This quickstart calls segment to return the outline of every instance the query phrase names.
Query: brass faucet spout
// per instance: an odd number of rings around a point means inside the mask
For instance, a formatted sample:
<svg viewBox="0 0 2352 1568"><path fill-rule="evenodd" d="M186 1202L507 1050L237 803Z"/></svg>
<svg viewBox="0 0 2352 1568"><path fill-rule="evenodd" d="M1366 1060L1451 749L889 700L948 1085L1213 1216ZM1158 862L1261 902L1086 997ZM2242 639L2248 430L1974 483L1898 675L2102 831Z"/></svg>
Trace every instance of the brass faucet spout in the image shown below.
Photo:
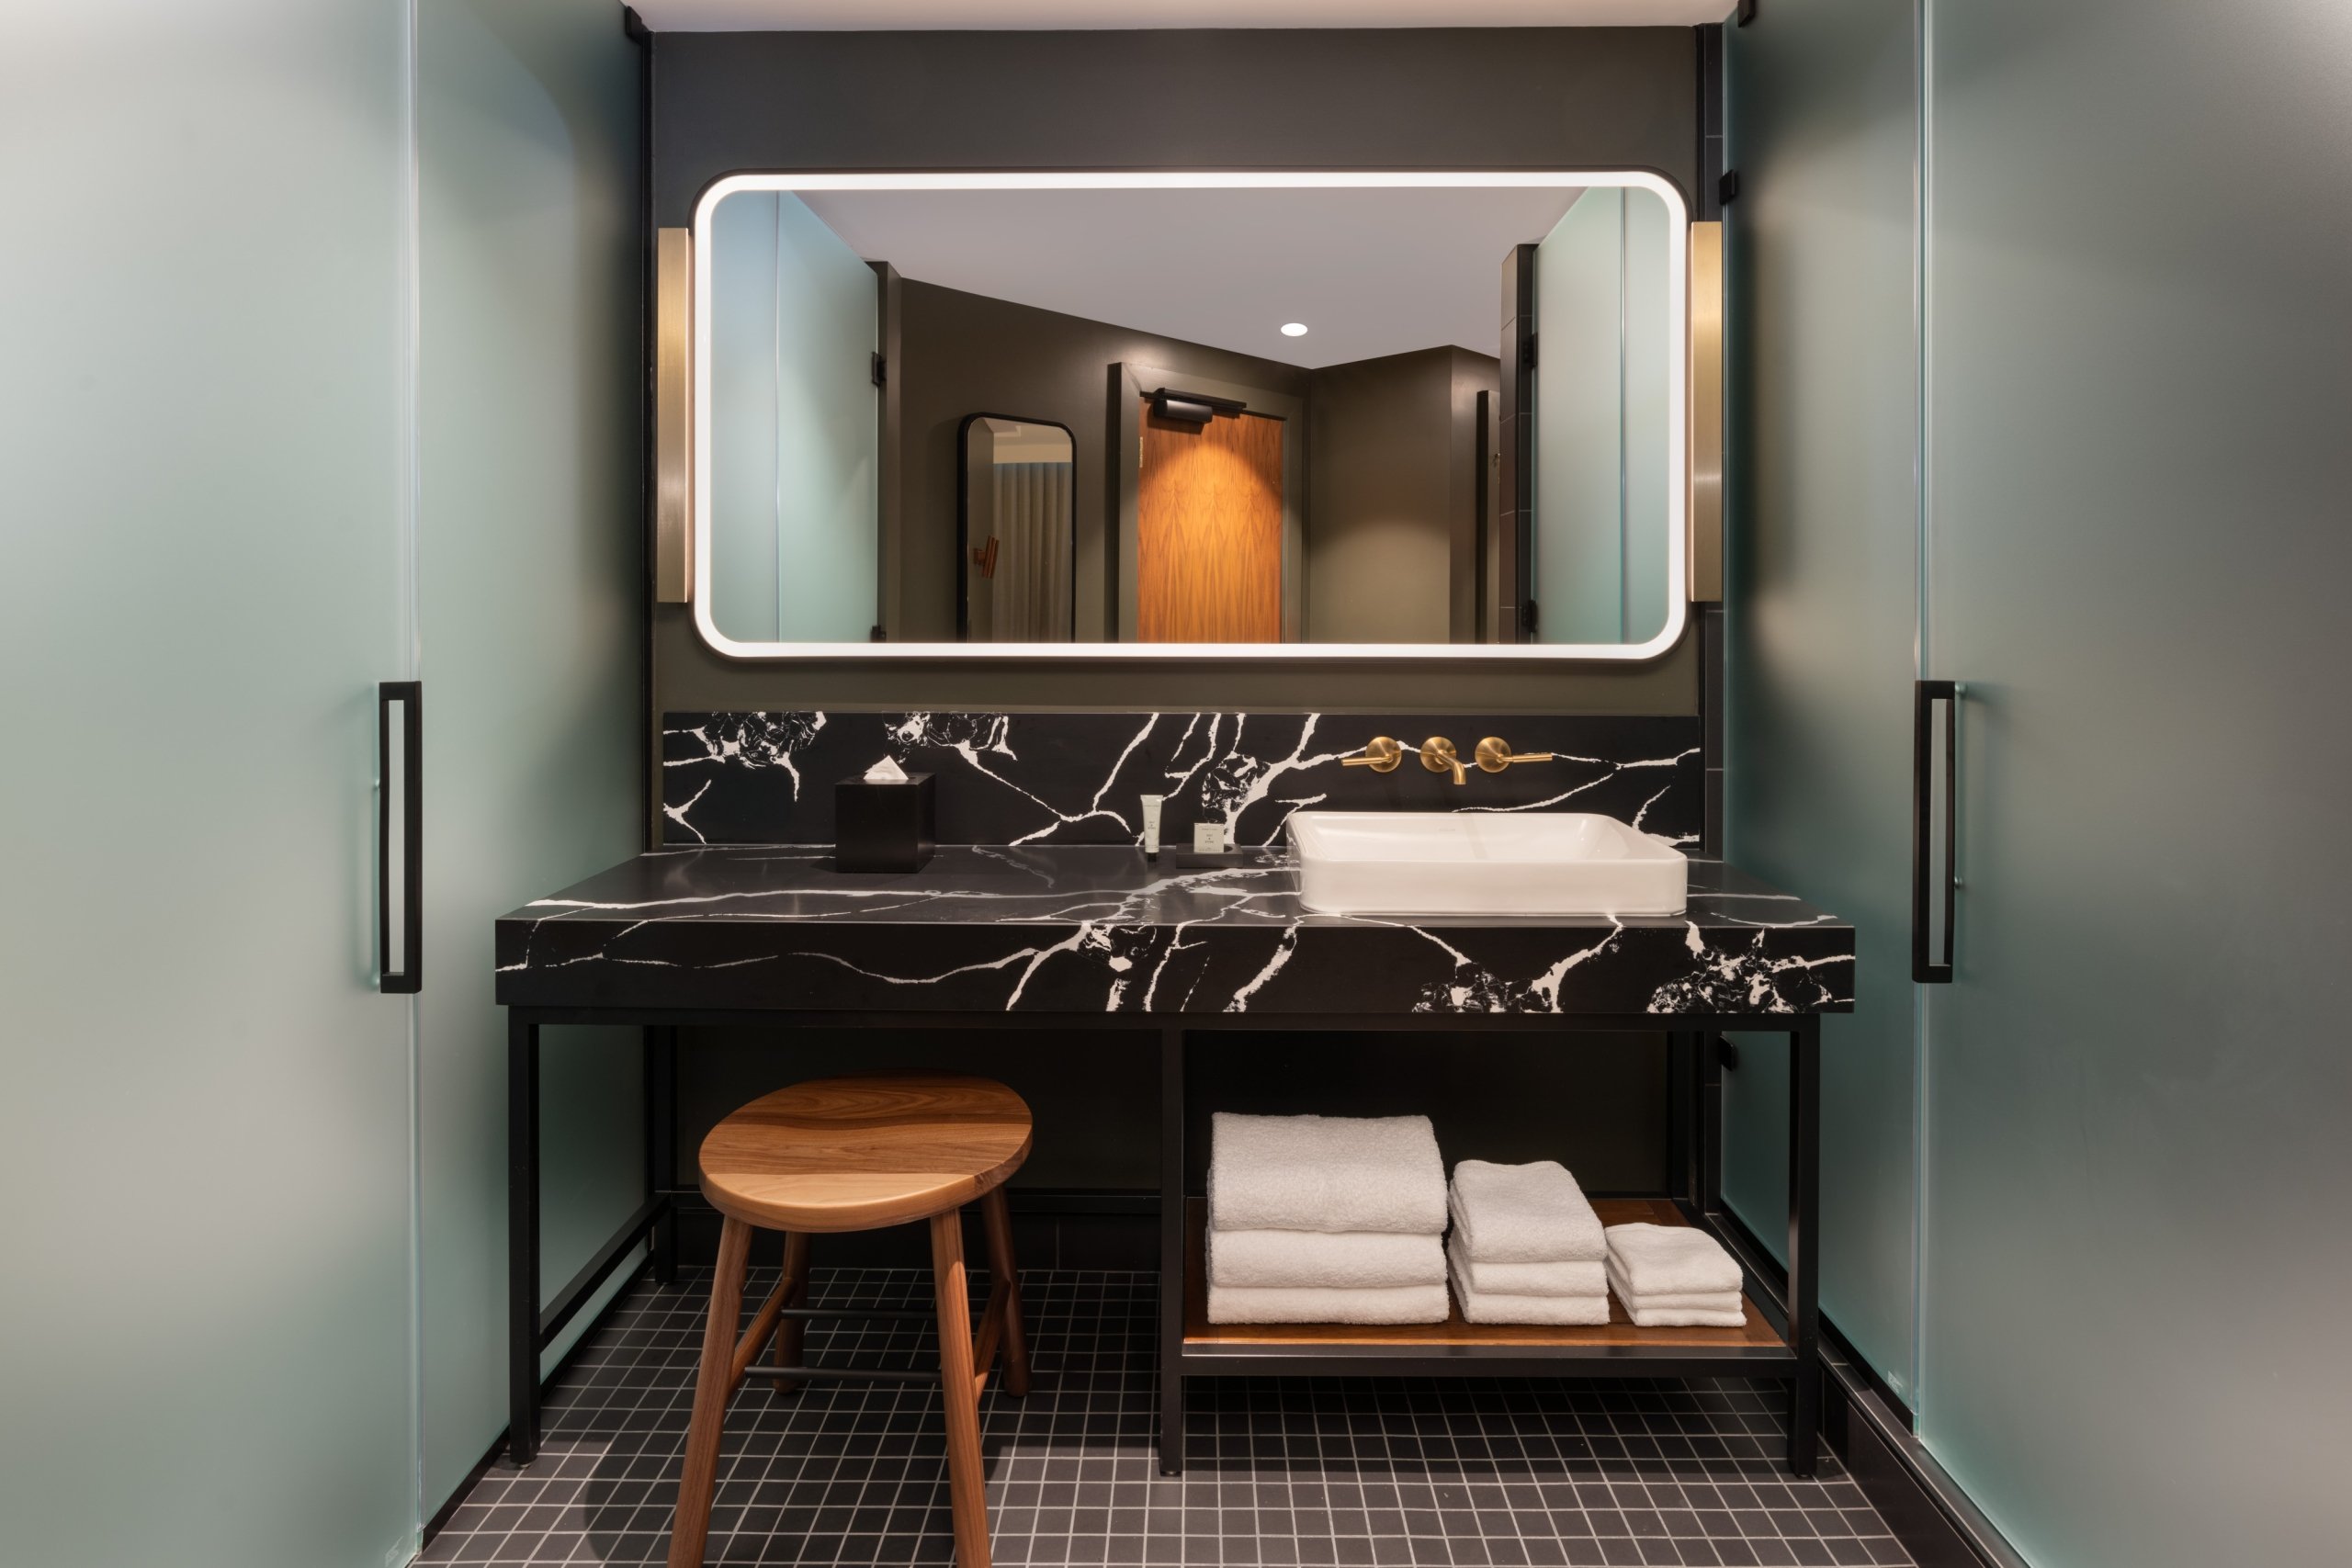
<svg viewBox="0 0 2352 1568"><path fill-rule="evenodd" d="M1439 737L1426 739L1419 749L1419 757L1424 768L1432 773L1451 773L1453 784L1458 786L1466 783L1466 770L1450 739Z"/></svg>

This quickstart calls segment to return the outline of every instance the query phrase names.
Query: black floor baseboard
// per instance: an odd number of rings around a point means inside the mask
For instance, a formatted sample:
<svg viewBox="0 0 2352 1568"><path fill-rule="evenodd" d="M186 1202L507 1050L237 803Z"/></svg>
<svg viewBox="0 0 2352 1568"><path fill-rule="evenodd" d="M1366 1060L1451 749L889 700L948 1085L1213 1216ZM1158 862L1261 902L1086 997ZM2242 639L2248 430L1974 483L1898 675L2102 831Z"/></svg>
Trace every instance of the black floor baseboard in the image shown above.
<svg viewBox="0 0 2352 1568"><path fill-rule="evenodd" d="M505 1451L509 1431L502 1427L481 1459L469 1470L425 1523L420 1535L420 1548L430 1544L486 1473ZM630 1297L632 1284L651 1268L650 1258L641 1260L627 1273L619 1276L609 1299L597 1311L542 1382L551 1381L567 1371L602 1329L606 1320Z"/></svg>
<svg viewBox="0 0 2352 1568"><path fill-rule="evenodd" d="M1842 1357L1827 1357L1831 1376L1824 1403L1824 1430L1856 1482L1920 1568L2028 1568L2024 1562L1900 1420Z"/></svg>
<svg viewBox="0 0 2352 1568"><path fill-rule="evenodd" d="M1821 1319L1826 1380L1822 1423L1824 1435L1919 1568L2028 1568L2026 1562L1916 1438L1914 1415L1825 1314ZM1748 1263L1776 1290L1784 1291L1787 1278L1761 1241L1736 1214L1724 1210L1719 1217L1741 1244Z"/></svg>

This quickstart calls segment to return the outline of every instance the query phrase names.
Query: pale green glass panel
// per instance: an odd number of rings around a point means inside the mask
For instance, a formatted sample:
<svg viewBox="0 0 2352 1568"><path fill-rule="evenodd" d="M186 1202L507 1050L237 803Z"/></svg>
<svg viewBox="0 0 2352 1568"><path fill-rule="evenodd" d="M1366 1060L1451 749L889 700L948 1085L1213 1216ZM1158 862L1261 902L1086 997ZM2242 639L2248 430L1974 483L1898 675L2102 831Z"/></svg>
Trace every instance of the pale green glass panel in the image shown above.
<svg viewBox="0 0 2352 1568"><path fill-rule="evenodd" d="M203 6L89 1L13 10L0 62L0 464L7 562L0 573L0 816L11 826L0 900L0 1552L9 1563L313 1568L404 1562L415 1542L409 1248L410 1003L374 989L376 682L402 675L404 14L386 0L228 0Z"/></svg>
<svg viewBox="0 0 2352 1568"><path fill-rule="evenodd" d="M1854 922L1860 945L1856 1011L1823 1023L1822 1255L1824 1311L1900 1394L1913 1394L1913 1009L1908 970L1909 737L1916 592L1912 34L1907 9L1857 0L1792 0L1773 9L1770 26L1725 30L1730 161L1743 172L1741 197L1727 210L1730 513L1727 604L1726 853L1734 863ZM1740 1068L1724 1076L1725 1186L1729 1204L1778 1252L1786 1237L1786 1053L1778 1040L1744 1036Z"/></svg>
<svg viewBox="0 0 2352 1568"><path fill-rule="evenodd" d="M2030 1562L2101 1568L2341 1562L2352 1540L2352 1496L2343 1483L2352 1362L2341 1348L2352 1261L2342 1218L2352 1191L2352 1065L2339 998L2352 925L2342 671L2351 660L2351 496L2352 256L2352 9L2319 0L2245 0L2240 4L1940 0L1932 8L1930 672L1965 682L1957 981L1928 992L1923 1436Z"/></svg>
<svg viewBox="0 0 2352 1568"><path fill-rule="evenodd" d="M1665 629L1671 591L1668 576L1669 482L1679 482L1668 467L1668 443L1674 406L1669 379L1673 317L1682 307L1670 289L1669 248L1673 241L1666 201L1654 191L1628 187L1623 197L1623 297L1625 315L1622 367L1623 508L1619 529L1624 642L1647 642Z"/></svg>
<svg viewBox="0 0 2352 1568"><path fill-rule="evenodd" d="M1663 629L1668 613L1668 447L1672 412L1668 383L1672 300L1668 267L1672 239L1664 198L1647 190L1610 188L1585 191L1537 248L1536 486L1532 578L1538 611L1538 640L1548 643L1645 642Z"/></svg>
<svg viewBox="0 0 2352 1568"><path fill-rule="evenodd" d="M1537 247L1535 265L1536 318L1539 345L1535 373L1535 489L1532 572L1540 642L1615 644L1623 640L1623 191L1608 188L1586 190Z"/></svg>
<svg viewBox="0 0 2352 1568"><path fill-rule="evenodd" d="M711 218L712 353L710 405L713 620L723 634L740 640L866 641L876 619L878 434L872 357L877 343L878 288L875 273L795 195L746 191L719 202Z"/></svg>
<svg viewBox="0 0 2352 1568"><path fill-rule="evenodd" d="M609 14L560 0L424 0L419 16L418 89L423 233L420 564L426 782L424 988L420 998L424 1511L436 1510L504 1427L506 1416L506 1030L493 998L492 923L497 915L624 858L641 844L637 652L640 521L637 53ZM549 1029L544 1032L541 1090L543 1290L558 1289L641 1200L643 1175L637 1032Z"/></svg>

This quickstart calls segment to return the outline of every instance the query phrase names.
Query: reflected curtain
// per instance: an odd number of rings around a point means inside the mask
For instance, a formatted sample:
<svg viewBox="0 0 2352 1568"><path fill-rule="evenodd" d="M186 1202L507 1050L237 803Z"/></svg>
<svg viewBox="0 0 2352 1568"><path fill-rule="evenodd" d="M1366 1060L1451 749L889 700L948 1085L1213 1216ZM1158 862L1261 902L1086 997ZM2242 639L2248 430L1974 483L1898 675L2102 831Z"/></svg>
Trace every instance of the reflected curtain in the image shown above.
<svg viewBox="0 0 2352 1568"><path fill-rule="evenodd" d="M1069 641L1071 626L1073 464L1030 462L994 465L993 529L1000 541L998 564L991 583L991 641Z"/></svg>

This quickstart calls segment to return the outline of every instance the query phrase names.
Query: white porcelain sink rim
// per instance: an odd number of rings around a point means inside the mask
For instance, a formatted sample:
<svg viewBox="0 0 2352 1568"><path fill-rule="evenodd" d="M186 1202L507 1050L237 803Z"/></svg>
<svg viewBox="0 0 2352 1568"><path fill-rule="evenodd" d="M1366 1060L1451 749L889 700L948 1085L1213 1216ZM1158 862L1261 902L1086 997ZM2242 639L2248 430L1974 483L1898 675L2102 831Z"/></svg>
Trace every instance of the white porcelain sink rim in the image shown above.
<svg viewBox="0 0 2352 1568"><path fill-rule="evenodd" d="M1497 851L1541 854L1552 863L1634 860L1675 861L1686 858L1665 841L1607 815L1592 813L1364 812L1306 810L1290 818L1293 846L1298 850L1301 830L1313 839L1358 833L1363 852L1350 853L1345 842L1332 842L1314 852L1353 860L1388 858L1378 852L1382 847L1441 849L1485 862ZM1554 849L1600 849L1603 852L1544 853ZM1430 854L1427 860L1438 864L1442 857Z"/></svg>
<svg viewBox="0 0 2352 1568"><path fill-rule="evenodd" d="M1420 914L1594 918L1680 916L1687 910L1688 859L1679 849L1617 818L1592 813L1309 812L1294 813L1286 834L1300 877L1302 901L1314 911L1340 914Z"/></svg>

